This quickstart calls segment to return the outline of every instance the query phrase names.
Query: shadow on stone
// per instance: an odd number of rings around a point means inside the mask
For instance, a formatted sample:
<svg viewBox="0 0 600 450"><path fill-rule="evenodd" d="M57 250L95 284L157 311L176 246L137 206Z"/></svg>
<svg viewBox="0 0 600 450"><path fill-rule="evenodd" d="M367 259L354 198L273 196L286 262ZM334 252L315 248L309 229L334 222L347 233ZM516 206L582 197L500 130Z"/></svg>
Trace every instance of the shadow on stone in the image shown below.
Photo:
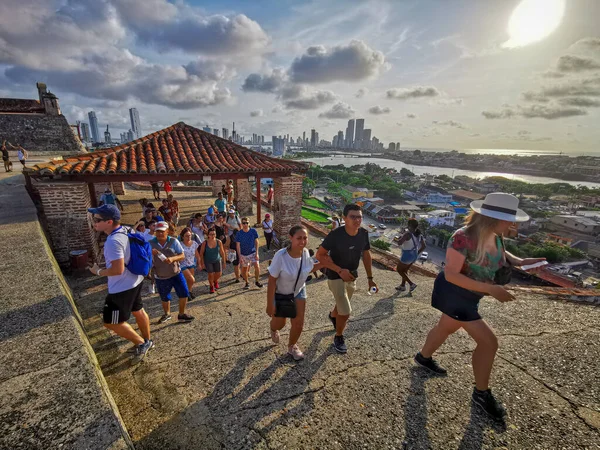
<svg viewBox="0 0 600 450"><path fill-rule="evenodd" d="M496 433L502 433L506 431L506 424L503 422L498 422L488 417L483 413L474 405L471 403L470 419L462 439L458 448L458 450L479 450L482 448L484 436L484 431L487 429L491 429Z"/></svg>
<svg viewBox="0 0 600 450"><path fill-rule="evenodd" d="M429 449L432 447L427 427L427 399L425 389L425 382L430 378L426 369L414 365L410 370L410 375L411 381L407 400L404 408L405 428L405 439L403 444L403 448L410 449Z"/></svg>

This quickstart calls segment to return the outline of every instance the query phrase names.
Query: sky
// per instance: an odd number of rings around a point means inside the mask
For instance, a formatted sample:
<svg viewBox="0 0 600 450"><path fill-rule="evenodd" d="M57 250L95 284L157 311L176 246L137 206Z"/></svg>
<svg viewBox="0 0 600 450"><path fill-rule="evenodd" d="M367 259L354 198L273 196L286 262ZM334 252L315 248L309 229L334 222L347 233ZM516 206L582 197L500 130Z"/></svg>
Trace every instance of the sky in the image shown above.
<svg viewBox="0 0 600 450"><path fill-rule="evenodd" d="M234 121L239 134L289 135L296 137L315 128L322 139L330 140L340 130L345 131L348 118L365 118L365 125L381 142L400 142L402 147L469 149L482 148L555 150L575 154L600 151L600 0L332 0L324 1L268 0L247 1L145 0L1 0L0 5L0 97L37 98L35 83L42 80L59 97L61 108L70 123L87 120L87 111L95 110L101 129L109 125L114 138L130 128L128 108L138 108L144 135L182 121L197 127L231 128Z"/></svg>

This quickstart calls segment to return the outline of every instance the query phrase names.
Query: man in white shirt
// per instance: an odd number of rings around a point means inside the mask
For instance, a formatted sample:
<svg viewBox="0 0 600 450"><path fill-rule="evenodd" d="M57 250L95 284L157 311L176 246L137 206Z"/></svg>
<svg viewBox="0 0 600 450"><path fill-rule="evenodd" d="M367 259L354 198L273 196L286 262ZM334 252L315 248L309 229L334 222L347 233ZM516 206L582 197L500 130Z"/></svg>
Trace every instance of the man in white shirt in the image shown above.
<svg viewBox="0 0 600 450"><path fill-rule="evenodd" d="M108 235L104 248L104 255L106 263L106 268L102 269L96 264L88 269L96 276L108 276L108 294L106 298L103 313L104 326L118 335L130 341L135 345L134 359L137 363L144 358L149 350L154 344L150 337L150 324L148 316L144 310L141 297L141 292L143 276L131 273L126 267L131 256L129 239L126 231L120 224L121 213L115 205L103 205L97 208L87 209L93 216L94 227L96 231L103 232ZM127 322L132 313L134 316L142 336L137 333Z"/></svg>

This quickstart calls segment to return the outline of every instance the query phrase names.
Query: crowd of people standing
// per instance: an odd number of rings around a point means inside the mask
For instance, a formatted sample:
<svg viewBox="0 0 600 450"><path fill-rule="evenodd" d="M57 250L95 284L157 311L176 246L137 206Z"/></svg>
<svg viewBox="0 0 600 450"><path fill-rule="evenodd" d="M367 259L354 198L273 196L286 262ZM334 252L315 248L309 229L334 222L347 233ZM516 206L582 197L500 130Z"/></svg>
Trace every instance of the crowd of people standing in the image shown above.
<svg viewBox="0 0 600 450"><path fill-rule="evenodd" d="M431 329L421 349L414 357L416 363L439 376L447 372L432 356L449 336L462 328L472 337L477 344L472 356L475 385L472 395L472 403L495 419L502 420L506 414L505 409L492 393L489 385L498 342L493 331L478 312L479 302L486 294L504 303L515 299L504 286L510 281L510 267L537 264L545 258L518 258L505 250L503 238L514 224L528 219L528 215L518 208L518 199L510 194L494 193L472 204L464 226L454 233L448 244L445 266L435 280L431 305L442 313L439 322ZM175 226L158 212L172 219L172 196L166 200L166 208L157 212L152 204L141 200L145 213L134 229L146 236L152 250L152 276L162 302L164 313L158 323L170 320L171 291L175 290L179 302L178 321L189 322L195 319L185 311L198 270L207 270L210 293L218 292L225 263L233 263L236 283L242 277L248 290L250 267L254 268L255 285L260 288L259 236L247 217L240 217L229 200L232 193L226 185L206 214L196 213L176 238ZM361 206L350 204L343 209L342 217L320 245L314 258L308 250L308 231L300 224L289 229L288 245L275 253L269 264L266 307L272 342L280 343L280 333L289 318L291 327L288 339L288 354L297 362L305 357L298 343L303 330L307 299L306 279L317 270L324 271L334 304L327 317L334 330L332 348L343 355L348 349L344 335L352 310L351 301L356 290L359 264L362 259L370 293L379 289L374 279L368 232L361 226L363 217ZM141 360L154 345L150 337L149 317L143 310L141 288L143 276L135 275L127 270L131 255L127 235L120 223L120 211L114 204L106 204L90 210L95 228L108 236L104 249L106 270L95 265L89 269L96 276L108 276L108 292L103 315L105 327L133 343L136 360ZM413 290L417 287L408 277L408 270L425 246L416 221L409 221L408 228L402 238L403 255L396 269L403 280L398 290ZM274 233L271 216L267 213L261 225L269 248L272 241L266 236ZM136 333L127 322L133 313L141 334Z"/></svg>

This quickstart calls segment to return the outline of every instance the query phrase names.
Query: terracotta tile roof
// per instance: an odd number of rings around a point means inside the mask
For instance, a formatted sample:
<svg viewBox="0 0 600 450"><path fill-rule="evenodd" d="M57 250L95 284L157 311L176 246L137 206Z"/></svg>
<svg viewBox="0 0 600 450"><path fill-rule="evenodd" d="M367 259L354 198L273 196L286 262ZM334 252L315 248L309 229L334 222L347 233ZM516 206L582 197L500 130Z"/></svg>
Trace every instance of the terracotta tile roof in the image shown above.
<svg viewBox="0 0 600 450"><path fill-rule="evenodd" d="M5 113L30 113L45 114L45 108L38 100L28 99L0 98L0 114Z"/></svg>
<svg viewBox="0 0 600 450"><path fill-rule="evenodd" d="M33 177L42 177L50 175L68 175L82 178L88 175L159 174L197 174L275 172L305 172L309 166L304 163L270 157L243 147L232 142L183 123L179 123L126 144L82 155L66 157L62 160L57 160L35 166L34 171L29 174Z"/></svg>

